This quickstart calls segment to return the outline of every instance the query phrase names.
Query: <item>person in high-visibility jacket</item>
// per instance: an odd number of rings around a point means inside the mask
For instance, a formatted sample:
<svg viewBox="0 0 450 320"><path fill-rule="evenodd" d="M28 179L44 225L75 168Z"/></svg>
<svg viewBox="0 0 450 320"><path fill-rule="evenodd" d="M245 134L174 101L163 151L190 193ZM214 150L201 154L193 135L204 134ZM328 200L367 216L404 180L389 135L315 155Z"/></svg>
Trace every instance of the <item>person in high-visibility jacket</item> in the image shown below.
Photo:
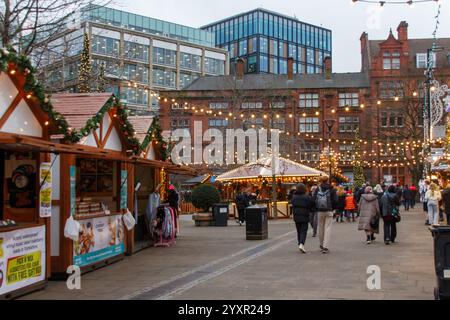
<svg viewBox="0 0 450 320"><path fill-rule="evenodd" d="M355 218L356 204L355 199L351 190L349 190L347 196L345 200L345 210L347 219L350 223L351 221L355 222Z"/></svg>

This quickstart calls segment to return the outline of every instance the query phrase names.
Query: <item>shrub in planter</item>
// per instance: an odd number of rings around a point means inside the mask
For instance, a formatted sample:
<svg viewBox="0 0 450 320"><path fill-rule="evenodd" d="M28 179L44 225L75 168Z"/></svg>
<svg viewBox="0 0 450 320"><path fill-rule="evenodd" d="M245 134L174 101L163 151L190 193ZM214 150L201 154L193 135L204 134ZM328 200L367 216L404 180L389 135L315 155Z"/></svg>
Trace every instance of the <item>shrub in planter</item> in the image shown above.
<svg viewBox="0 0 450 320"><path fill-rule="evenodd" d="M208 185L201 185L193 190L191 198L192 198L192 203L196 208L204 210L204 212L209 212L209 211L213 204L220 202L220 194L218 190L214 186Z"/></svg>

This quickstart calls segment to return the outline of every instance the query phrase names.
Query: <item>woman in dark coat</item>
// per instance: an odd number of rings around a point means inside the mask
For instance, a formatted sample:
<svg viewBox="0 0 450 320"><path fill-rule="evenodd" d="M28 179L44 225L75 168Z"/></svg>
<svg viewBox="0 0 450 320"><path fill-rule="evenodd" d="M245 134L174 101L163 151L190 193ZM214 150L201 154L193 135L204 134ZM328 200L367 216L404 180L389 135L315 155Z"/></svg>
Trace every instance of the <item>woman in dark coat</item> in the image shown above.
<svg viewBox="0 0 450 320"><path fill-rule="evenodd" d="M299 250L303 253L307 253L304 246L306 241L308 229L309 219L311 210L314 206L314 202L310 196L306 194L307 189L304 184L299 184L295 193L292 199L292 203L294 220L296 224L298 240Z"/></svg>
<svg viewBox="0 0 450 320"><path fill-rule="evenodd" d="M382 206L381 210L384 223L384 238L386 246L392 244L390 243L395 243L397 235L396 222L392 214L395 208L398 213L398 209L400 205L400 199L396 192L395 186L390 186L388 190L382 197Z"/></svg>

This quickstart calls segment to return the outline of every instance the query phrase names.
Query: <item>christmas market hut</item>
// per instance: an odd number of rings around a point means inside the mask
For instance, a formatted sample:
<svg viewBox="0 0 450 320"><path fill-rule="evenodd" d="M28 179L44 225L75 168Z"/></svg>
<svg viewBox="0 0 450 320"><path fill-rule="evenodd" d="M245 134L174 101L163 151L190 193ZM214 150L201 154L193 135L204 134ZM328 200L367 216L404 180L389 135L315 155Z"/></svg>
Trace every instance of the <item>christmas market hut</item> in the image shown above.
<svg viewBox="0 0 450 320"><path fill-rule="evenodd" d="M289 217L289 208L287 200L287 195L290 189L298 183L302 182L309 185L318 180L319 177L327 174L318 170L281 157L274 157L275 161L273 164L273 157L269 156L244 165L220 175L216 178L216 182L222 183L222 190L224 198L234 199L237 192L244 191L254 194L258 201L264 202L271 206L271 199L273 175L275 175L277 190L277 199L282 201L277 201L277 208L281 216ZM234 204L231 209L237 214Z"/></svg>
<svg viewBox="0 0 450 320"><path fill-rule="evenodd" d="M58 191L53 199L52 230L52 274L65 276L67 268L72 265L80 267L82 272L89 271L121 259L128 250L127 243L132 235L132 231L128 231L123 224L123 216L133 199L133 185L128 180L134 170L131 157L139 154L140 146L132 125L128 120L127 111L113 94L107 93L79 93L73 94L66 93L52 95L51 101L55 109L66 119L73 134L69 140L60 135L51 136L53 140L62 142L73 146L77 149L86 151L82 154L62 154L54 160L54 187ZM73 219L78 222L81 228L78 240L66 238L64 232L65 225Z"/></svg>
<svg viewBox="0 0 450 320"><path fill-rule="evenodd" d="M0 193L0 299L11 299L44 287L51 271L50 256L51 252L50 229L52 212L51 207L52 188L51 153L58 152L66 152L72 148L50 142L50 134L58 134L67 139L72 136L67 123L62 116L55 111L34 76L35 71L27 57L17 55L12 50L0 49L0 180L2 185Z"/></svg>

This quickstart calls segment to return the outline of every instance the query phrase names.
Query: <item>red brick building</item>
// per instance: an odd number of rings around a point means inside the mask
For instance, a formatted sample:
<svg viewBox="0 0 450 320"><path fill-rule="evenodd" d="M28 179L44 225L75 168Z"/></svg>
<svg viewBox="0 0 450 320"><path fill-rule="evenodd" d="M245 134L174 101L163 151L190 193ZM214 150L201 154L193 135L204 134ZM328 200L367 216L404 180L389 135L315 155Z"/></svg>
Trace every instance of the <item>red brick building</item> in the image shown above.
<svg viewBox="0 0 450 320"><path fill-rule="evenodd" d="M370 40L366 32L361 35L362 70L358 73L331 73L331 58L325 58L326 69L324 74L293 74L292 61L288 61L288 75L244 74L245 61L237 61L236 75L201 77L183 90L161 93L161 117L163 129L167 131L186 127L193 137L194 121L201 121L203 131L209 128L218 128L224 132L228 128L276 128L281 130L280 143L281 156L312 166L319 165L319 155L329 143L329 135L324 120L334 120L331 136L331 147L340 157L339 167L346 176L353 178L352 160L355 155L356 142L355 129L360 128L361 157L364 162L366 179L374 183L385 180L397 183L412 183L414 173L421 172L418 166L423 136L423 85L424 80L423 55L432 45L433 39L408 39L408 26L405 21L399 25L397 39L391 32L386 40ZM443 83L450 79L449 57L450 39L439 39L438 44L445 47L444 51L436 53L436 78ZM227 165L207 166L214 173L229 169Z"/></svg>
<svg viewBox="0 0 450 320"><path fill-rule="evenodd" d="M372 156L380 165L371 169L373 182L392 178L393 182L409 184L421 177L422 169L419 164L422 150L422 142L424 138L423 121L426 90L424 83L426 79L424 73L427 67L427 51L433 47L434 39L408 39L408 25L404 20L398 25L396 37L391 30L386 40L369 40L368 34L364 32L361 37L362 71L370 75L370 105L374 106L372 112L372 147L377 153ZM441 50L431 54L435 79L442 84L447 84L450 79L450 38L439 38L436 44Z"/></svg>

